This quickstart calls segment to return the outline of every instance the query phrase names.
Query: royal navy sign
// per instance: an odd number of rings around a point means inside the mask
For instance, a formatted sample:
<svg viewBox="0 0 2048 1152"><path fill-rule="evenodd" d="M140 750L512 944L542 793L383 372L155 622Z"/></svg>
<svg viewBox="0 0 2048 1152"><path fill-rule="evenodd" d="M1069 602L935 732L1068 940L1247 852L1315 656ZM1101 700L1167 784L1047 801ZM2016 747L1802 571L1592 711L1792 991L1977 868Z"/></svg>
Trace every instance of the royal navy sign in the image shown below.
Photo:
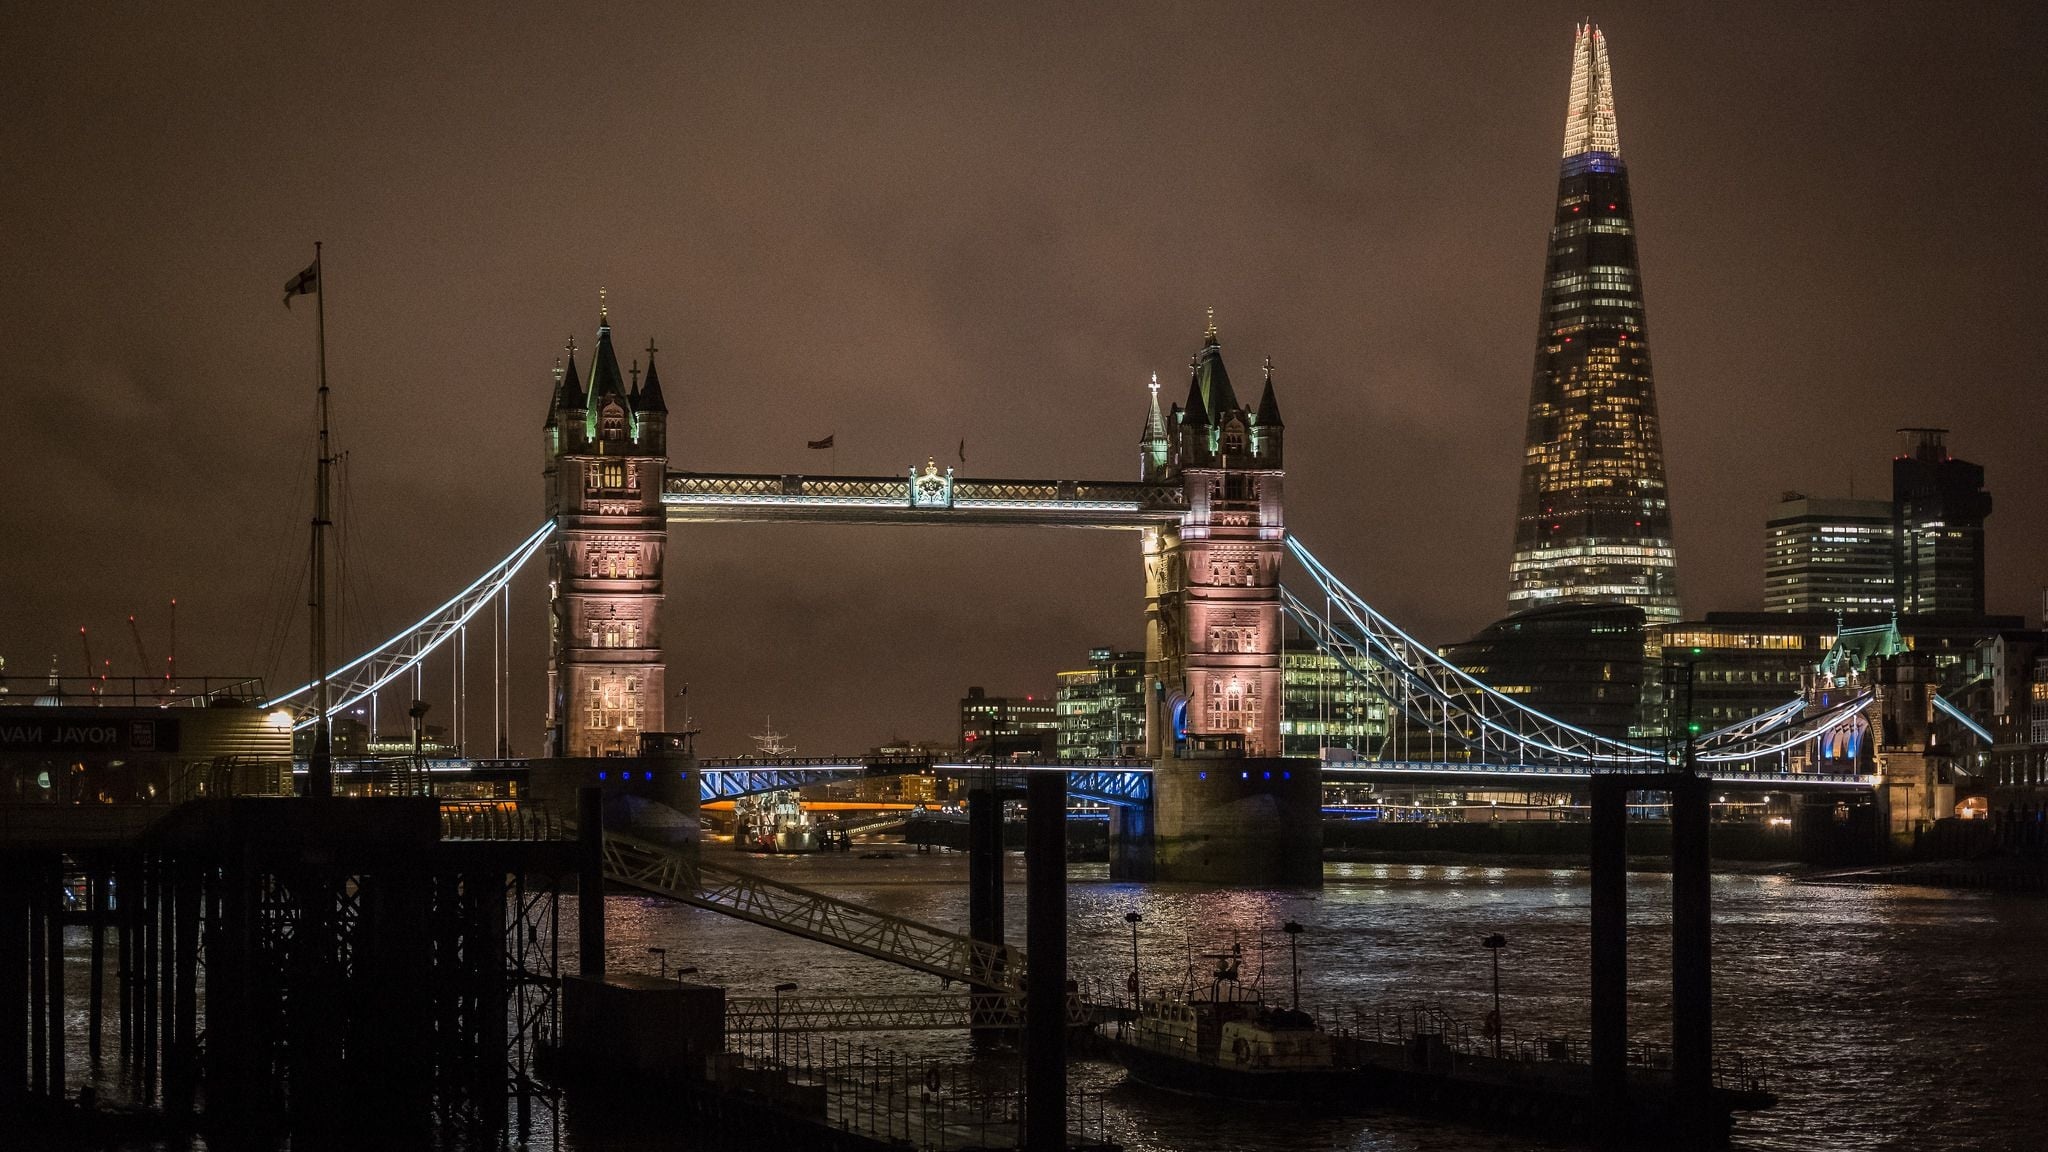
<svg viewBox="0 0 2048 1152"><path fill-rule="evenodd" d="M0 752L26 752L132 754L175 752L178 745L178 727L176 719L100 718L89 713L66 716L21 715L25 710L0 710Z"/></svg>

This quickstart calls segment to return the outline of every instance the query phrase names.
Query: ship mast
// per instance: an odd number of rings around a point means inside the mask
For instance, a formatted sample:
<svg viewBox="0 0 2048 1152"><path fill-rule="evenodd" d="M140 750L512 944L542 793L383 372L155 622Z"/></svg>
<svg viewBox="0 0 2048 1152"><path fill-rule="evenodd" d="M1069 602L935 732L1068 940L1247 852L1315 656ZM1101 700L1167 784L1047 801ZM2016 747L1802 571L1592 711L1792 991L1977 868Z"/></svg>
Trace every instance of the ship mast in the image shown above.
<svg viewBox="0 0 2048 1152"><path fill-rule="evenodd" d="M330 527L330 469L332 464L329 421L329 391L326 374L324 342L324 277L320 268L320 242L316 242L316 339L318 355L318 408L319 424L315 506L311 524L310 589L310 658L317 687L315 692L316 720L308 774L308 796L327 797L333 794L332 764L331 689L328 670L326 530Z"/></svg>

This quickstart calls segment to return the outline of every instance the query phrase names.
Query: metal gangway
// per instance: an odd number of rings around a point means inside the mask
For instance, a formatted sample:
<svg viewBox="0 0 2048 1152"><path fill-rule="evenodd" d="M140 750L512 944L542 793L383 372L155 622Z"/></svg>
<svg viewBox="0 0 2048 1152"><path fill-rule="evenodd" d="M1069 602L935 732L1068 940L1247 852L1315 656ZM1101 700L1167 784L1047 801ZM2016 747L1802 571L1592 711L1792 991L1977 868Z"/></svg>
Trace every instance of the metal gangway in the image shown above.
<svg viewBox="0 0 2048 1152"><path fill-rule="evenodd" d="M1016 947L993 944L804 888L697 858L695 853L608 831L602 838L603 873L607 881L978 988L1022 994L1026 959Z"/></svg>

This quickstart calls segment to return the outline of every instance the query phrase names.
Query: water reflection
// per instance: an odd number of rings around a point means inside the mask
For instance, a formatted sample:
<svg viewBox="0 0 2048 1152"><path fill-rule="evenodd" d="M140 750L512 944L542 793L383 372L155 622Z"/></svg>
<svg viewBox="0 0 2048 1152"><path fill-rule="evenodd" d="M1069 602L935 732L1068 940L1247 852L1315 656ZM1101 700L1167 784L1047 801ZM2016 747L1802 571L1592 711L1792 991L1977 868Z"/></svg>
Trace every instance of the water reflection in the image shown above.
<svg viewBox="0 0 2048 1152"><path fill-rule="evenodd" d="M2048 1014L2037 959L2048 952L2048 900L1903 888L1816 887L1769 875L1717 875L1714 880L1716 1041L1777 1062L1781 1108L1742 1121L1736 1146L1764 1150L1903 1147L1931 1150L2031 1148L2048 1124L2048 1100L2036 1089L2048 1056ZM1129 910L1141 913L1140 961L1147 986L1181 982L1190 954L1243 945L1250 976L1264 935L1266 984L1275 997L1287 994L1286 920L1299 920L1304 1005L1439 1002L1477 1018L1486 1008L1491 975L1481 937L1504 932L1503 995L1507 1024L1524 1031L1584 1032L1588 895L1585 873L1570 869L1352 863L1329 865L1322 890L1227 890L1108 882L1102 866L1075 865L1070 882L1070 950L1077 973L1106 990L1121 989L1130 963ZM936 988L937 980L655 898L609 897L611 965L653 970L652 946L739 994L764 994L783 981L813 992L914 991ZM1137 1152L1326 1148L1431 1152L1528 1147L1528 1142L1397 1117L1318 1118L1233 1105L1209 1105L1120 1086L1121 1070L1092 1062L1075 1067L1076 1084L1109 1089L1112 1135ZM834 857L749 859L748 867L929 923L960 927L966 923L965 859L945 854L873 861ZM1661 875L1630 876L1632 1022L1638 1039L1668 1040L1668 885ZM963 1061L975 1058L964 1033L876 1035L873 1044ZM572 1117L562 1146L575 1150L674 1147L674 1134L596 1136ZM1024 939L1021 861L1012 859L1006 917L1011 940ZM73 932L71 975L83 980L84 934ZM83 1053L83 1012L76 1015L71 1053ZM111 1058L101 1078L117 1089L121 1074ZM573 934L574 909L565 906L560 923ZM575 940L565 937L561 956L572 963ZM77 1058L73 1084L88 1074Z"/></svg>

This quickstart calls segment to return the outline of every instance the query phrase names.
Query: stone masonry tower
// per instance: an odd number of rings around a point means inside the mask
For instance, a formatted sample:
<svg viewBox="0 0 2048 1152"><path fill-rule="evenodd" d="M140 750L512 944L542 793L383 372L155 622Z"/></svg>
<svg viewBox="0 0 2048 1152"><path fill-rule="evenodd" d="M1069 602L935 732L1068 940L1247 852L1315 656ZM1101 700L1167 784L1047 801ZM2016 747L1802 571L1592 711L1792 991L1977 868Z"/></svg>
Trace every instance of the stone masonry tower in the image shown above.
<svg viewBox="0 0 2048 1152"><path fill-rule="evenodd" d="M660 495L667 468L666 409L650 343L644 380L635 362L630 386L619 371L606 310L602 306L587 386L579 381L572 338L546 422L545 509L558 529L550 547L550 625L548 751L557 756L638 755L640 734L664 729L665 672L660 632L666 523Z"/></svg>
<svg viewBox="0 0 2048 1152"><path fill-rule="evenodd" d="M1170 460L1161 463L1155 439L1164 429L1155 412L1148 420L1144 447L1146 480L1181 479L1189 506L1177 533L1165 532L1145 541L1149 605L1148 649L1156 662L1154 714L1164 709L1154 754L1168 753L1174 741L1238 734L1249 757L1279 756L1282 689L1279 571L1284 558L1283 427L1267 363L1263 393L1256 410L1240 404L1229 380L1212 316L1203 345L1192 364L1187 404L1174 412Z"/></svg>

